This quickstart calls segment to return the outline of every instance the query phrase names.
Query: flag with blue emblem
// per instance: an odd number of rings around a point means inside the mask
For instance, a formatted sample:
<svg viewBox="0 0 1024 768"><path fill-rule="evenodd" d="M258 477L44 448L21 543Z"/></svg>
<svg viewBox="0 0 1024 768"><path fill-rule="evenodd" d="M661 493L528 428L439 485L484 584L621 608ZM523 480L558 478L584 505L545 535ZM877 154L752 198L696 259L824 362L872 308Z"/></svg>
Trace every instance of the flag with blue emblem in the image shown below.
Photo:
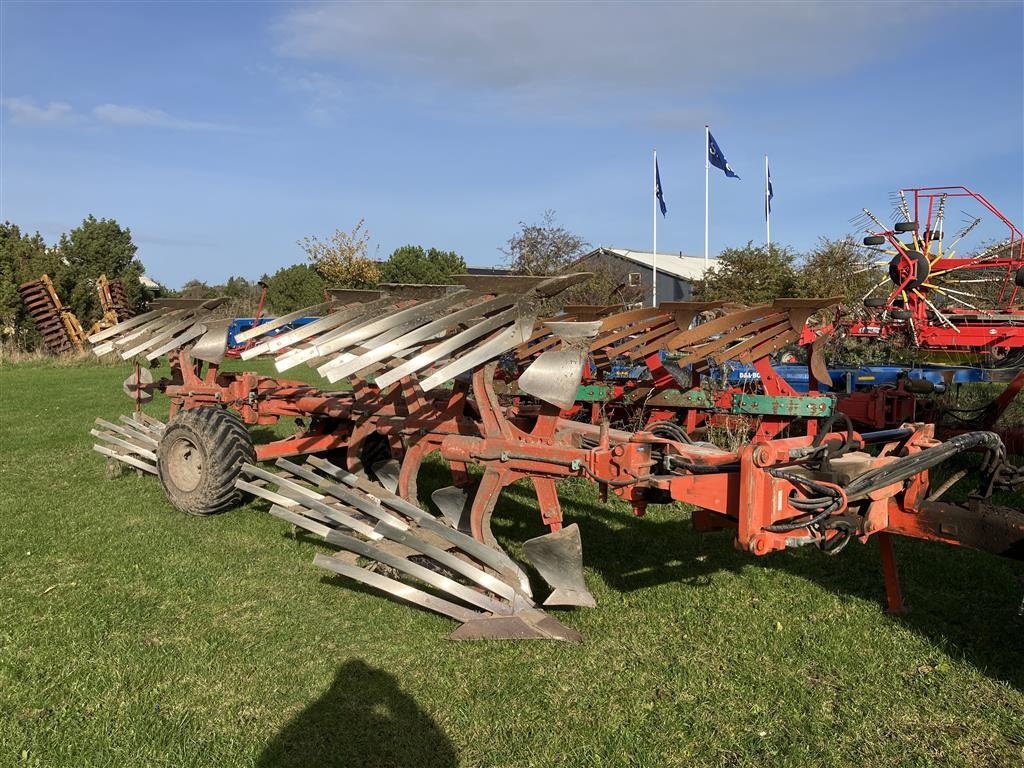
<svg viewBox="0 0 1024 768"><path fill-rule="evenodd" d="M773 196L773 190L770 173L770 169L767 162L767 157L766 160L766 220L771 212L771 203Z"/></svg>
<svg viewBox="0 0 1024 768"><path fill-rule="evenodd" d="M732 169L725 157L719 145L708 130L708 157L710 164L724 171L727 177L736 178L740 178Z"/></svg>
<svg viewBox="0 0 1024 768"><path fill-rule="evenodd" d="M658 168L657 160L655 160L656 178L655 194L663 217L667 214L667 207L663 197L663 192L660 177L660 172Z"/></svg>

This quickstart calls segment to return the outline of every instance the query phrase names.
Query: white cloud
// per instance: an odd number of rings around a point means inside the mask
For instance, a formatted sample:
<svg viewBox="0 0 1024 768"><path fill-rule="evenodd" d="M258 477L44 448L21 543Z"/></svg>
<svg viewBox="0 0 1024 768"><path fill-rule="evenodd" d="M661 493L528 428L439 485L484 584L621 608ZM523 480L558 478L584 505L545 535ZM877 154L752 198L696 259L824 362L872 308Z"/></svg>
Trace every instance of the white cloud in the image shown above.
<svg viewBox="0 0 1024 768"><path fill-rule="evenodd" d="M918 33L931 16L951 8L903 1L884 4L792 2L780 3L445 3L399 2L371 4L321 3L292 8L276 23L277 53L301 58L338 60L381 75L410 75L424 81L484 92L522 93L536 88L542 92L659 90L673 96L744 82L771 82L773 78L809 80L846 71L873 60L894 44L888 31L910 23Z"/></svg>
<svg viewBox="0 0 1024 768"><path fill-rule="evenodd" d="M123 126L140 126L187 130L214 131L233 130L230 126L209 122L186 120L176 118L161 110L141 108L107 103L92 108L92 114L94 118L102 122Z"/></svg>
<svg viewBox="0 0 1024 768"><path fill-rule="evenodd" d="M67 122L75 119L73 108L68 104L63 102L50 102L44 105L36 105L35 100L24 98L6 98L2 100L3 107L9 112L12 122L27 124L50 124Z"/></svg>

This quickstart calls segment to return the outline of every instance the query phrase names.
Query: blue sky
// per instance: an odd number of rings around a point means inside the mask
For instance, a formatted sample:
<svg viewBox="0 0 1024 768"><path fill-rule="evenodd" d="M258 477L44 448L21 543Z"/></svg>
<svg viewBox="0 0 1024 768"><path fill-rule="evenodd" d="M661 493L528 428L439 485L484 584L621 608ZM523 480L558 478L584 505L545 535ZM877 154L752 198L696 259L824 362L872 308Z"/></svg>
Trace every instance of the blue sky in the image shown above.
<svg viewBox="0 0 1024 768"><path fill-rule="evenodd" d="M366 221L381 259L406 242L457 250L471 265L501 264L500 248L523 220L534 221L553 208L560 223L595 244L650 249L652 206L651 149L657 146L668 215L659 225L659 250L701 254L703 247L703 126L707 121L741 180L711 177L711 250L763 239L763 155L770 154L774 187L773 240L806 250L820 235L841 236L864 205L889 218L889 192L901 187L960 184L977 189L1024 227L1024 3L552 4L17 3L5 0L2 12L2 178L0 216L53 240L91 213L130 226L150 276L174 286L194 276L215 283L234 273L255 277L304 258L295 241Z"/></svg>

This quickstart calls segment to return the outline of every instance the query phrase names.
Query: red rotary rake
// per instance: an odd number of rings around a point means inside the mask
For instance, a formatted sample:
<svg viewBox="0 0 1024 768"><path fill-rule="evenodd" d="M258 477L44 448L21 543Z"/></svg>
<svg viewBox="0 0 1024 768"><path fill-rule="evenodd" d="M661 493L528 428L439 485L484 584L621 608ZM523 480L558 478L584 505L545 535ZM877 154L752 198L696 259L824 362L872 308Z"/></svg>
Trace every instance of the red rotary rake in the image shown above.
<svg viewBox="0 0 1024 768"><path fill-rule="evenodd" d="M902 606L890 537L898 535L969 546L1024 560L1024 513L990 504L993 492L1024 486L1024 473L1007 463L999 437L981 430L939 442L927 423L862 434L836 420L828 398L785 391L776 381L767 356L800 336L808 315L831 300L795 300L748 308L684 303L591 319L537 319L564 290L587 276L459 278L456 287L386 286L369 293L338 292L316 310L322 319L283 334L287 316L254 328L240 341L256 341L241 357L273 353L278 372L306 363L330 383L348 380L352 391L338 394L271 377L221 371L227 325L211 318L215 302L169 304L90 337L98 354L116 353L137 363L124 388L140 404L158 390L171 398L170 418L165 427L138 413L94 430L100 453L159 475L172 504L196 515L222 511L246 491L269 501L271 513L323 539L338 550L336 556L317 555L315 564L461 622L453 637L541 637L575 640L580 635L539 608L528 573L497 545L489 519L503 487L522 478L531 480L548 533L523 543L525 554L551 589L543 605L594 605L583 575L580 529L565 523L556 492L560 478L587 478L643 515L648 505L678 501L693 505L697 530L734 529L736 546L757 555L807 545L835 555L854 539L880 538L890 608ZM629 431L572 419L584 372L592 358L598 368L622 357L645 360L655 374L655 390L681 390L679 364L698 375L712 362L745 358L759 368L768 384L760 400L696 406L705 421L747 408L762 420L754 438L731 451L694 438L680 423L671 432ZM928 471L964 451L981 452L976 494L966 506L939 501L950 485L932 486ZM452 472L453 485L432 494L439 517L420 507L415 484L422 461L438 453ZM245 425L273 423L284 416L301 421L296 435L256 447ZM143 365L168 355L171 375L154 382ZM494 388L500 364L500 386L517 394L504 402ZM663 349L680 356L675 366L662 360ZM684 389L695 402L699 387ZM274 469L258 465L275 458Z"/></svg>
<svg viewBox="0 0 1024 768"><path fill-rule="evenodd" d="M985 354L993 364L1012 367L1024 366L1024 237L1018 228L982 195L964 187L937 187L900 190L895 197L895 222L890 228L867 209L855 220L867 233L862 243L873 254L883 254L887 275L863 298L870 316L851 324L847 330L851 336L901 340L920 350ZM970 256L958 255L958 250L987 217L996 219L1005 233L1001 241ZM951 238L947 238L947 206L954 200L973 200L981 215L970 214Z"/></svg>

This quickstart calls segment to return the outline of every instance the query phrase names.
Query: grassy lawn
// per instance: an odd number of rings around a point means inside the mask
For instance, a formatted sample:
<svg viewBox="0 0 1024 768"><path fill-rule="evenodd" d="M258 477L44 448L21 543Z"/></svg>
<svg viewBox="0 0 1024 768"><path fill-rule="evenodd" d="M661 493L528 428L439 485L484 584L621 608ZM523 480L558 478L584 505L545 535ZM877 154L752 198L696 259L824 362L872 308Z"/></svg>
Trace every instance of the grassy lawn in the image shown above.
<svg viewBox="0 0 1024 768"><path fill-rule="evenodd" d="M92 451L88 429L95 415L113 419L131 408L119 386L127 367L27 365L0 367L0 766L720 766L1021 766L1024 762L1024 621L1016 615L1024 590L1020 564L969 551L901 540L896 544L911 613L899 619L885 615L877 546L853 544L833 559L814 551L794 551L758 559L733 551L729 533L696 535L683 509L663 506L636 520L624 506L601 505L591 484L567 481L561 489L566 516L582 527L588 583L598 600L597 609L554 612L585 635L586 643L455 643L444 639L453 622L381 598L311 566L317 544L296 538L259 503L210 519L189 518L171 509L153 477L104 478L104 459ZM501 498L494 530L514 553L518 542L543 532L528 489L516 486ZM424 496L446 481L437 467L419 486Z"/></svg>

